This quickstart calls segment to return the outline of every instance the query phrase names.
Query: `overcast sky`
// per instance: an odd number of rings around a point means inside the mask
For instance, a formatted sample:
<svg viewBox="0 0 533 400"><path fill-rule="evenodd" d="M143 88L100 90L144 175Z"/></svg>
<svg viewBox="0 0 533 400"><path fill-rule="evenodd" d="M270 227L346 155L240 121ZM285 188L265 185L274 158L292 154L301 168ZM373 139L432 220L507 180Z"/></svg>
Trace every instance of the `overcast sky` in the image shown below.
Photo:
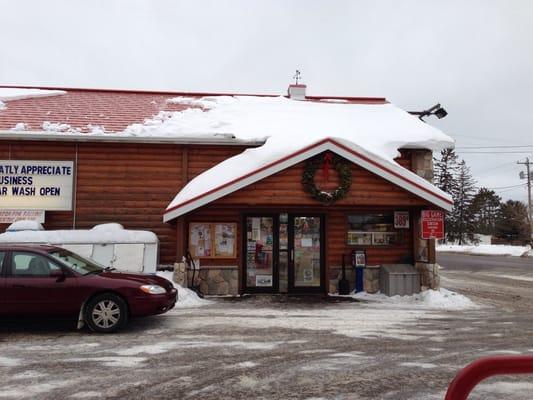
<svg viewBox="0 0 533 400"><path fill-rule="evenodd" d="M440 102L450 114L444 119L429 118L429 122L442 129L457 140L458 152L466 160L479 184L490 188L520 185L517 161L533 155L532 94L533 88L533 0L444 1L430 0L269 1L85 0L0 0L0 84L6 84L251 93L284 93L296 69L300 69L310 95L383 96L406 110L420 110ZM527 153L466 154L465 146L492 146L496 145L532 145L529 149L495 149L499 151L531 151ZM525 187L496 190L505 198L526 199Z"/></svg>

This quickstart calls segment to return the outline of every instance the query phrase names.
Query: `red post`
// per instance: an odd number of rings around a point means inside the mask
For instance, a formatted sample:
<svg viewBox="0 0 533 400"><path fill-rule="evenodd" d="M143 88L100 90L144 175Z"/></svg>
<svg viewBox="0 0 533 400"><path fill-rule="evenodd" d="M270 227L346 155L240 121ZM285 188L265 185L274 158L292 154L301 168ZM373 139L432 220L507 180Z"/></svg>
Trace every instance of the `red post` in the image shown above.
<svg viewBox="0 0 533 400"><path fill-rule="evenodd" d="M466 400L470 393L479 382L491 376L498 375L533 374L533 356L496 356L492 357L485 357L472 362L461 370L450 384L446 393L445 400Z"/></svg>

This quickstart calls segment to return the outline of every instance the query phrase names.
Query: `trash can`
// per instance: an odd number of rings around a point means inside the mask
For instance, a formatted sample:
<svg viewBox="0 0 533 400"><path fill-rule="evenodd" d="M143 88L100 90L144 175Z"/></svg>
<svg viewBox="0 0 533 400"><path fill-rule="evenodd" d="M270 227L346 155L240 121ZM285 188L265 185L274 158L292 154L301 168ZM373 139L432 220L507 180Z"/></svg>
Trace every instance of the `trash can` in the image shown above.
<svg viewBox="0 0 533 400"><path fill-rule="evenodd" d="M405 264L387 264L381 266L380 279L380 292L389 296L401 295L399 296L410 295L420 292L420 275L413 265Z"/></svg>
<svg viewBox="0 0 533 400"><path fill-rule="evenodd" d="M357 266L356 268L355 266L355 291L356 293L364 291L364 273L365 267L361 266Z"/></svg>

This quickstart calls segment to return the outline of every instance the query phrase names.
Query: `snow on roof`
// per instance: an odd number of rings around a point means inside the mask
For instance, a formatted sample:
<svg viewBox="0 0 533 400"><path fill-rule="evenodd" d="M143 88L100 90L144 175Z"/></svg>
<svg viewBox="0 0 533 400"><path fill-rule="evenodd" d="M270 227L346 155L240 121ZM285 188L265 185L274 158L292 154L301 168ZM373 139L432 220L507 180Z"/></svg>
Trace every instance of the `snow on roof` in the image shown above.
<svg viewBox="0 0 533 400"><path fill-rule="evenodd" d="M4 88L0 87L0 110L6 107L6 106L3 102L7 101L18 100L40 97L56 96L59 95L66 94L66 92L61 90L49 90L26 88Z"/></svg>
<svg viewBox="0 0 533 400"><path fill-rule="evenodd" d="M323 103L293 100L282 97L270 98L221 96L198 99L177 98L170 101L201 107L170 115L141 126L130 127L136 134L145 135L157 134L162 135L185 132L201 134L206 132L231 134L241 139L266 139L265 144L259 147L247 149L242 153L226 160L196 177L181 190L167 208L164 220L169 220L301 161L325 150L334 151L383 177L448 210L451 197L412 172L398 165L394 160L398 155L398 148L422 148L437 151L454 145L454 140L439 130L391 104L363 104Z"/></svg>
<svg viewBox="0 0 533 400"><path fill-rule="evenodd" d="M6 230L6 232L27 231L44 231L44 227L38 221L30 220L19 220L10 224Z"/></svg>
<svg viewBox="0 0 533 400"><path fill-rule="evenodd" d="M302 139L308 143L328 137L336 137L355 141L361 146L383 157L392 159L398 155L398 148L405 147L427 148L435 151L447 147L453 146L453 139L414 116L389 103L383 104L358 104L291 100L285 97L229 96L211 96L202 98L178 97L167 101L172 104L184 104L192 107L182 111L170 112L160 112L156 117L146 120L144 124L133 124L125 129L125 133L138 136L178 136L231 135L239 139L252 140L263 140L267 138L283 137L283 147L302 144Z"/></svg>
<svg viewBox="0 0 533 400"><path fill-rule="evenodd" d="M98 243L102 244L119 243L158 243L158 238L152 231L141 231L124 229L122 225L115 223L109 223L94 226L91 230L52 230L48 231L32 230L26 230L10 231L0 234L0 243L36 243L57 245L64 244L85 244Z"/></svg>
<svg viewBox="0 0 533 400"><path fill-rule="evenodd" d="M166 222L233 192L325 151L331 151L422 198L448 211L452 209L453 203L450 195L442 191L424 179L393 161L379 157L350 141L339 138L327 138L302 147L293 152L287 147L280 146L280 141L270 137L264 145L256 148L247 149L243 152L216 165L193 179L180 191L166 209L163 220Z"/></svg>

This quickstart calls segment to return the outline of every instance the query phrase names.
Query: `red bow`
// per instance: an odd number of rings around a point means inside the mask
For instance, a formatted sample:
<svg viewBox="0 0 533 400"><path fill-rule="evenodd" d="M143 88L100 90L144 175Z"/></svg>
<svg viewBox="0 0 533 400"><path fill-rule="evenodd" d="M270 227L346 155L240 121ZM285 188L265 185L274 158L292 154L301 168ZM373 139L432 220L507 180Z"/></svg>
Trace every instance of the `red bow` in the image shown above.
<svg viewBox="0 0 533 400"><path fill-rule="evenodd" d="M332 156L330 153L326 153L323 158L323 165L322 163L323 174L325 181L328 182L329 180L329 170L331 166L332 160Z"/></svg>

